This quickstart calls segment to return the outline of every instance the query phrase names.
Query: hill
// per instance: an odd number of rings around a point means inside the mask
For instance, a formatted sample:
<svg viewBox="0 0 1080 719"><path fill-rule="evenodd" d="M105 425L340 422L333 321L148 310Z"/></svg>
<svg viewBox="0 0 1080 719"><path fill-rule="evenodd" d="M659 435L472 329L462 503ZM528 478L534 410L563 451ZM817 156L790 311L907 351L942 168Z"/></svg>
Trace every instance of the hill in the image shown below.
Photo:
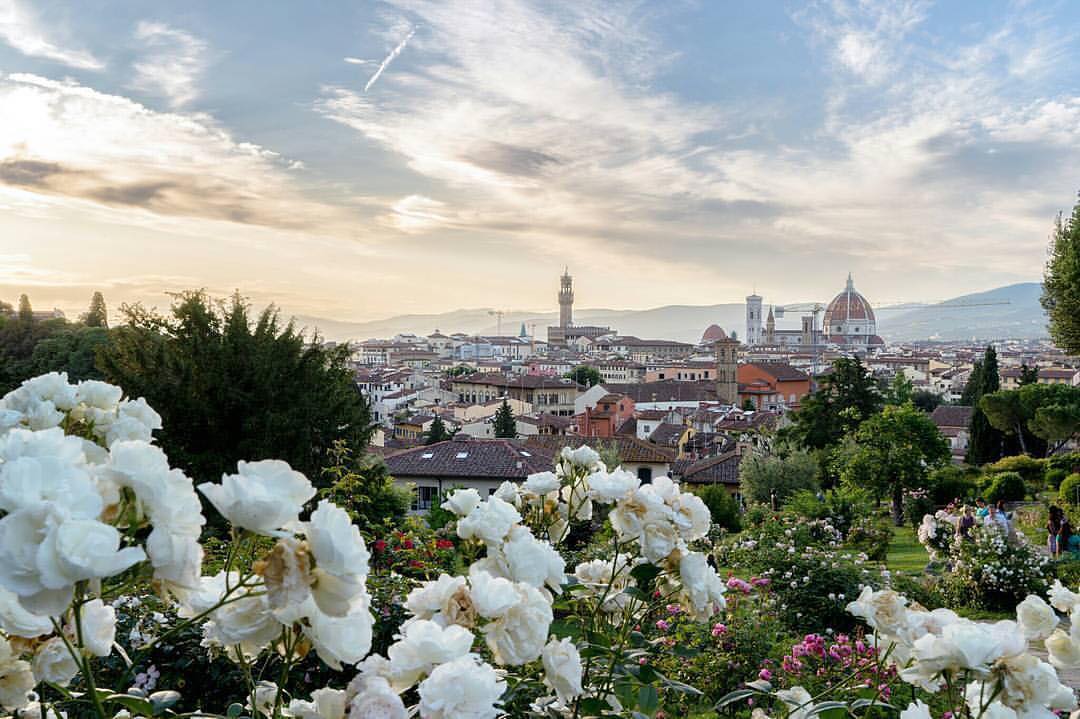
<svg viewBox="0 0 1080 719"><path fill-rule="evenodd" d="M909 309L882 310L878 312L879 334L889 341L932 339L953 340L1008 338L1036 338L1046 336L1046 317L1039 304L1040 283L1020 283L947 300L941 304L1008 301L1007 305L951 309L934 306ZM745 309L743 304L719 304L715 305L672 305L643 310L582 309L575 312L576 324L609 326L624 334L645 338L698 342L705 328L714 323L742 337L745 330ZM472 308L433 314L402 315L369 322L347 322L315 317L296 317L298 324L319 330L326 339L341 341L391 337L400 333L429 334L437 329L446 334L461 332L469 334L494 335L498 327L488 308ZM557 312L514 311L503 314L501 328L503 335L517 335L523 324L540 338L546 337L546 327L557 322ZM799 319L794 312L778 323L778 327L798 327Z"/></svg>

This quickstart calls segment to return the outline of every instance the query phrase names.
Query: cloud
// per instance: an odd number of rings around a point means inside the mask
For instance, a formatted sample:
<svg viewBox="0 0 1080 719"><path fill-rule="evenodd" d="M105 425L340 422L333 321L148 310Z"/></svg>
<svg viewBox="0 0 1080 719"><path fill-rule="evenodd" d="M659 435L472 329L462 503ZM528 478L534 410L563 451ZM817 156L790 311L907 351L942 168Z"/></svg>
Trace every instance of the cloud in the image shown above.
<svg viewBox="0 0 1080 719"><path fill-rule="evenodd" d="M0 0L0 39L27 56L48 59L77 69L90 70L102 70L106 65L86 51L60 47L48 39L31 12L15 0Z"/></svg>
<svg viewBox="0 0 1080 719"><path fill-rule="evenodd" d="M131 84L132 88L165 97L173 108L182 107L195 99L199 91L197 84L206 66L207 44L189 33L157 22L141 21L136 27L134 36L146 49L146 55L133 65L136 75Z"/></svg>
<svg viewBox="0 0 1080 719"><path fill-rule="evenodd" d="M237 141L208 116L159 113L123 97L101 93L72 82L59 82L24 73L0 78L0 106L4 107L5 119L0 125L0 183L49 196L74 199L169 216L198 218L331 234L345 231L354 221L349 210L307 199L290 178L289 163L263 147Z"/></svg>

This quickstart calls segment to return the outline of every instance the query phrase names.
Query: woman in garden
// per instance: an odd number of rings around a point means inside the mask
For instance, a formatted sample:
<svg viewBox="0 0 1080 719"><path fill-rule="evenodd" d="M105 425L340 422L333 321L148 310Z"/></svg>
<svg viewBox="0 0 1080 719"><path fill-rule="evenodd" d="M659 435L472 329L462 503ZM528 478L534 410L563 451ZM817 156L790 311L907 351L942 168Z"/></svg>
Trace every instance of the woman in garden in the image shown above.
<svg viewBox="0 0 1080 719"><path fill-rule="evenodd" d="M969 505L964 505L963 514L957 525L957 532L964 541L973 541L972 530L976 523L973 508Z"/></svg>
<svg viewBox="0 0 1080 719"><path fill-rule="evenodd" d="M1061 512L1061 517L1057 539L1058 556L1060 557L1061 553L1068 551L1072 551L1073 529L1067 514Z"/></svg>
<svg viewBox="0 0 1080 719"><path fill-rule="evenodd" d="M1059 542L1059 536L1063 516L1060 508L1052 504L1049 509L1047 526L1048 536L1048 550L1051 557L1055 559L1060 558L1061 548Z"/></svg>

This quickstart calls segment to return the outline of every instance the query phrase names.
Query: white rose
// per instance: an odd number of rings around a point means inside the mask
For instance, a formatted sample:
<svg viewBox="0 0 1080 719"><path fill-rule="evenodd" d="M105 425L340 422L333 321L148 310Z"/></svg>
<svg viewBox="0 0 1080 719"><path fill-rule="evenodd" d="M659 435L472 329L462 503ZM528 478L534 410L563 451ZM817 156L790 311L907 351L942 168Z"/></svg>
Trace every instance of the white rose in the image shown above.
<svg viewBox="0 0 1080 719"><path fill-rule="evenodd" d="M30 379L23 382L19 389L25 392L30 396L45 401L52 401L60 410L69 411L76 405L76 387L69 383L67 373L50 372Z"/></svg>
<svg viewBox="0 0 1080 719"><path fill-rule="evenodd" d="M144 441L148 442L152 440L152 433L151 429L133 417L120 417L109 424L104 434L105 444L110 447L117 442L126 441Z"/></svg>
<svg viewBox="0 0 1080 719"><path fill-rule="evenodd" d="M600 462L600 456L597 452L587 445L584 444L572 450L564 447L562 456L578 466L593 470Z"/></svg>
<svg viewBox="0 0 1080 719"><path fill-rule="evenodd" d="M1052 607L1041 598L1034 595L1028 595L1017 607L1017 619L1019 627L1029 641L1042 641L1051 635L1058 624L1059 620Z"/></svg>
<svg viewBox="0 0 1080 719"><path fill-rule="evenodd" d="M340 671L343 664L354 665L359 662L367 655L371 648L374 619L370 611L367 595L359 595L351 609L345 616L337 617L326 615L317 609L308 614L308 625L304 630L321 660L335 671Z"/></svg>
<svg viewBox="0 0 1080 719"><path fill-rule="evenodd" d="M479 506L481 499L478 491L472 487L465 489L458 489L450 493L447 497L446 501L442 503L441 507L453 513L459 517L464 517L468 515Z"/></svg>
<svg viewBox="0 0 1080 719"><path fill-rule="evenodd" d="M33 674L37 682L44 681L54 683L60 686L66 686L75 677L79 670L78 665L62 639L54 636L39 647L33 659L32 666Z"/></svg>
<svg viewBox="0 0 1080 719"><path fill-rule="evenodd" d="M1023 654L1005 659L997 669L1001 675L1001 692L998 698L1002 703L1022 714L1031 709L1043 709L1070 710L1076 708L1076 700L1071 690L1062 685L1054 668L1050 665L1029 654Z"/></svg>
<svg viewBox="0 0 1080 719"><path fill-rule="evenodd" d="M1045 644L1051 664L1059 669L1080 669L1080 641L1062 630L1058 629L1053 632L1050 637L1045 640Z"/></svg>
<svg viewBox="0 0 1080 719"><path fill-rule="evenodd" d="M120 573L147 558L142 548L136 547L120 548L121 535L114 527L95 520L70 519L62 522L47 534L45 541L38 551L38 568L41 573L42 583L51 589L57 589L85 580L106 578Z"/></svg>
<svg viewBox="0 0 1080 719"><path fill-rule="evenodd" d="M80 382L76 386L75 401L82 404L104 410L115 410L122 399L123 393L121 388L102 381L92 380L85 380Z"/></svg>
<svg viewBox="0 0 1080 719"><path fill-rule="evenodd" d="M405 607L413 616L420 619L431 620L438 614L445 612L453 596L466 588L467 584L466 578L461 576L453 576L443 573L435 580L428 581L413 589L406 597Z"/></svg>
<svg viewBox="0 0 1080 719"><path fill-rule="evenodd" d="M199 584L204 551L197 538L186 534L171 533L167 527L155 527L146 540L146 551L154 570L154 578L164 582L172 588L189 589L197 588Z"/></svg>
<svg viewBox="0 0 1080 719"><path fill-rule="evenodd" d="M542 658L545 673L544 682L548 687L555 691L559 699L566 702L582 694L582 679L583 667L578 649L570 639L566 638L559 640L553 638L543 649Z"/></svg>
<svg viewBox="0 0 1080 719"><path fill-rule="evenodd" d="M4 588L0 586L0 629L9 635L24 638L33 638L52 633L53 627L50 619L46 616L40 616L27 611L19 601L18 596Z"/></svg>
<svg viewBox="0 0 1080 719"><path fill-rule="evenodd" d="M590 475L587 480L591 496L596 501L607 504L621 500L640 487L640 479L634 474L620 468L610 473L604 472L597 472Z"/></svg>
<svg viewBox="0 0 1080 719"><path fill-rule="evenodd" d="M865 586L856 601L850 602L847 606L847 611L857 617L863 618L870 627L878 631L894 636L900 636L908 622L907 599L893 590L887 590L874 591L871 587Z"/></svg>
<svg viewBox="0 0 1080 719"><path fill-rule="evenodd" d="M608 612L621 610L632 598L622 591L632 582L630 571L633 566L633 559L624 555L619 555L612 559L597 559L577 564L574 574L578 581L588 589L587 596L598 597L606 594L606 598L601 608Z"/></svg>
<svg viewBox="0 0 1080 719"><path fill-rule="evenodd" d="M706 556L698 552L684 554L680 562L679 568L681 584L680 602L694 618L703 621L727 606L724 596L725 586L723 581L712 567L708 565Z"/></svg>
<svg viewBox="0 0 1080 719"><path fill-rule="evenodd" d="M70 517L83 519L97 519L103 510L103 501L85 466L80 462L68 462L56 457L33 457L23 456L0 463L0 509L10 513L45 502L50 502L63 509Z"/></svg>
<svg viewBox="0 0 1080 719"><path fill-rule="evenodd" d="M292 700L283 714L294 719L344 719L346 707L346 691L328 688L316 689L311 695L312 701Z"/></svg>
<svg viewBox="0 0 1080 719"><path fill-rule="evenodd" d="M144 398L141 397L134 400L126 400L118 404L118 411L120 416L124 418L129 418L137 421L149 430L160 430L162 427L162 417L148 404Z"/></svg>
<svg viewBox="0 0 1080 719"><path fill-rule="evenodd" d="M561 485L560 481L553 472L543 472L529 475L521 487L522 491L534 495L543 496L559 489Z"/></svg>
<svg viewBox="0 0 1080 719"><path fill-rule="evenodd" d="M315 602L321 611L331 616L341 617L347 615L355 600L365 591L365 577L361 575L338 575L328 572L320 567L316 567L311 573L313 582L310 588L311 594Z"/></svg>
<svg viewBox="0 0 1080 719"><path fill-rule="evenodd" d="M1049 591L1050 604L1055 608L1065 613L1069 613L1075 606L1080 606L1080 595L1063 586L1060 580L1055 580L1053 585Z"/></svg>
<svg viewBox="0 0 1080 719"><path fill-rule="evenodd" d="M255 688L255 703L253 707L250 698L246 706L249 710L260 713L267 716L273 715L273 711L279 695L280 691L278 687L275 683L267 681L259 681Z"/></svg>
<svg viewBox="0 0 1080 719"><path fill-rule="evenodd" d="M96 657L106 657L111 654L115 638L117 618L113 607L105 604L99 597L81 606L83 647Z"/></svg>
<svg viewBox="0 0 1080 719"><path fill-rule="evenodd" d="M565 561L559 553L550 543L536 539L527 527L519 525L510 530L507 541L502 545L502 551L507 563L511 579L540 588L546 585L554 592L561 593L561 586L565 579Z"/></svg>
<svg viewBox="0 0 1080 719"><path fill-rule="evenodd" d="M265 460L251 463L242 461L238 463L238 474L223 476L221 484L202 483L197 487L209 500L223 517L236 526L263 535L282 535L281 528L297 521L304 504L314 496L316 491L309 480L302 474L293 470L286 462L275 460Z"/></svg>
<svg viewBox="0 0 1080 719"><path fill-rule="evenodd" d="M21 709L30 703L30 694L36 683L29 663L17 658L9 642L5 639L0 639L0 707L9 710Z"/></svg>
<svg viewBox="0 0 1080 719"><path fill-rule="evenodd" d="M419 708L421 717L425 719L494 719L501 713L497 706L506 686L491 666L482 662L473 654L439 665L419 686L420 703Z"/></svg>
<svg viewBox="0 0 1080 719"><path fill-rule="evenodd" d="M279 637L282 626L270 608L266 595L248 596L233 600L237 595L230 595L230 602L216 609L203 627L204 638L202 644L207 647L220 647L235 661L241 658L236 655L237 647L245 658L253 659L268 645Z"/></svg>
<svg viewBox="0 0 1080 719"><path fill-rule="evenodd" d="M639 539L642 555L653 564L658 564L668 557L679 543L679 536L671 522L662 517L647 518L642 527L642 532Z"/></svg>
<svg viewBox="0 0 1080 719"><path fill-rule="evenodd" d="M703 500L695 494L685 492L680 494L673 506L675 510L674 522L680 535L687 541L692 541L704 538L708 533L711 526L711 515Z"/></svg>
<svg viewBox="0 0 1080 719"><path fill-rule="evenodd" d="M384 677L367 677L361 683L358 692L349 705L349 719L408 719L409 713L400 697L391 687Z"/></svg>
<svg viewBox="0 0 1080 719"><path fill-rule="evenodd" d="M503 616L519 601L519 596L514 583L508 579L494 576L486 571L481 570L474 564L469 573L470 593L473 605L480 616L491 619Z"/></svg>
<svg viewBox="0 0 1080 719"><path fill-rule="evenodd" d="M318 567L337 575L368 575L370 556L357 526L353 522L346 511L323 499L311 515L309 520L302 525Z"/></svg>
<svg viewBox="0 0 1080 719"><path fill-rule="evenodd" d="M932 719L929 708L922 700L918 700L910 703L906 709L900 712L900 719Z"/></svg>
<svg viewBox="0 0 1080 719"><path fill-rule="evenodd" d="M520 500L518 488L516 484L510 481L503 481L493 495L510 504L517 506Z"/></svg>
<svg viewBox="0 0 1080 719"><path fill-rule="evenodd" d="M457 524L457 535L463 539L475 538L483 541L488 544L500 543L506 536L512 526L521 521L521 517L517 510L510 504L492 496L478 506L466 516L460 519Z"/></svg>
<svg viewBox="0 0 1080 719"><path fill-rule="evenodd" d="M776 695L789 709L788 719L806 719L808 712L813 708L812 698L808 691L804 688L800 686L794 686L789 689L777 691Z"/></svg>
<svg viewBox="0 0 1080 719"><path fill-rule="evenodd" d="M395 690L402 691L414 685L421 676L428 673L436 666L469 654L474 638L471 632L457 625L450 625L444 628L431 621L417 620L403 628L403 636L394 644L390 646L387 653L390 661L391 682Z"/></svg>
<svg viewBox="0 0 1080 719"><path fill-rule="evenodd" d="M515 585L519 601L495 621L484 626L482 631L497 663L503 665L518 666L534 660L540 657L553 617L552 609L548 600L537 588L519 582Z"/></svg>

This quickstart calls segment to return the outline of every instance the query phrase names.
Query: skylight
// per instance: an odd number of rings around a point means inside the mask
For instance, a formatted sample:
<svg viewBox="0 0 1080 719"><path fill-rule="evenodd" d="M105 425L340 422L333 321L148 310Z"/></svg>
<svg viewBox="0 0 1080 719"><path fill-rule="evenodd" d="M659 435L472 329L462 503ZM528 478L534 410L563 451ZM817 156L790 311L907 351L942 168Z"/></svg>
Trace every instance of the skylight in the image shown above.
<svg viewBox="0 0 1080 719"><path fill-rule="evenodd" d="M433 458L434 454L433 452L426 452L421 455L423 459L429 459Z"/></svg>
<svg viewBox="0 0 1080 719"><path fill-rule="evenodd" d="M467 458L468 454L468 452L459 452L455 455L457 459L462 459Z"/></svg>

